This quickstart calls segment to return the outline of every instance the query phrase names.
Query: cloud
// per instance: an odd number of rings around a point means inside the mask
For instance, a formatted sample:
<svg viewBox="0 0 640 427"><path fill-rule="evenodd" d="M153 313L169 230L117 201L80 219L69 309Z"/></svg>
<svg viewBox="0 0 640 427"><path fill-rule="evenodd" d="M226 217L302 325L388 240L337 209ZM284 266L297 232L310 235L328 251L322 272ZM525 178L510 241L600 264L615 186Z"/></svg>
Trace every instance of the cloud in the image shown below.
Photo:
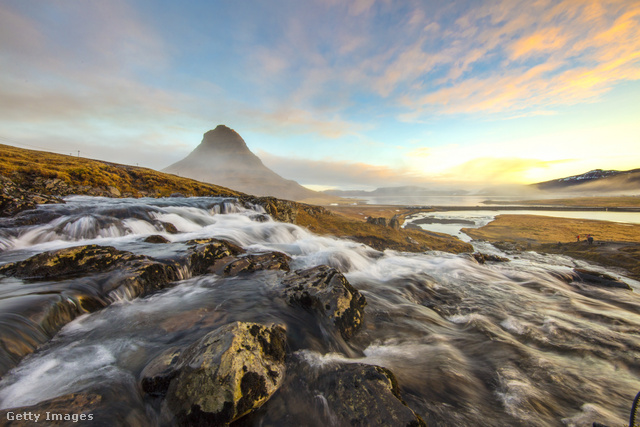
<svg viewBox="0 0 640 427"><path fill-rule="evenodd" d="M417 177L409 172L387 166L373 165L364 163L324 160L313 160L301 158L276 156L263 151L258 151L257 154L266 166L288 179L293 179L304 185L342 186L359 188L423 183L428 182L424 177Z"/></svg>
<svg viewBox="0 0 640 427"><path fill-rule="evenodd" d="M490 113L510 112L532 108L540 110L552 106L595 101L619 82L640 79L640 33L636 30L640 25L640 3L566 0L558 3L544 0L533 3L508 0L496 4L492 2L470 10L445 31L444 35L456 58L440 64L449 69L446 79L440 80L441 85L417 92L402 94L397 97L405 108L412 111L403 115L404 120L418 120L423 114ZM425 58L429 57L429 50L412 48L406 52ZM475 64L498 63L497 67L483 67L472 73ZM399 87L400 81L396 81L386 92L392 92ZM439 50L435 56L443 59L443 50ZM380 81L388 85L389 79L383 76ZM393 70L396 64L390 64L389 69ZM413 78L410 72L406 78Z"/></svg>

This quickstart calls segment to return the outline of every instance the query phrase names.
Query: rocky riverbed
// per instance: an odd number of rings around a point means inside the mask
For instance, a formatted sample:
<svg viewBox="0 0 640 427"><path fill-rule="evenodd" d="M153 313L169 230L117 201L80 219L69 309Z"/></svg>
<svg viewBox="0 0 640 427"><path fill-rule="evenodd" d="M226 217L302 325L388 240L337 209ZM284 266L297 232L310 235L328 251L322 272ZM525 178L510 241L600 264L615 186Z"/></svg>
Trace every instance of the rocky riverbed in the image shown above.
<svg viewBox="0 0 640 427"><path fill-rule="evenodd" d="M1 417L11 425L29 425L29 420L8 419L16 414L63 414L55 423L74 425L73 414L101 425L233 425L237 426L342 425L565 425L586 426L595 421L617 426L627 417L630 400L639 387L640 321L636 282L618 274L559 255L501 251L488 244L480 244L475 255L438 252L413 253L376 249L355 241L318 235L291 223L273 221L274 210L289 217L293 211L234 198L125 199L74 197L61 204L43 205L0 222L0 400Z"/></svg>

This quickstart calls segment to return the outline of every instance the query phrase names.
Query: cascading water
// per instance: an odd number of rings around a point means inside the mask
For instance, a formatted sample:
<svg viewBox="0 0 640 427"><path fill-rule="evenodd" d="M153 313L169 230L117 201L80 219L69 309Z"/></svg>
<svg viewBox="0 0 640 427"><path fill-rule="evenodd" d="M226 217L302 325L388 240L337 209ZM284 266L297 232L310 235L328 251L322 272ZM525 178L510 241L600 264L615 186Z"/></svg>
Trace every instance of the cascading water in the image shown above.
<svg viewBox="0 0 640 427"><path fill-rule="evenodd" d="M233 201L212 198L121 200L73 197L66 204L41 206L37 211L0 223L0 263L18 261L43 251L90 243L165 259L181 253L189 239L214 237L231 241L250 252L281 251L292 257L292 270L326 264L339 269L366 298L365 325L349 342L318 324L310 315L289 309L279 296L283 271L260 271L230 278L211 274L180 280L176 286L141 298L122 299L99 311L75 318L36 352L26 357L0 381L0 407L7 408L30 405L64 394L92 390L118 396L136 425L160 424L160 408L141 393L137 384L141 370L151 359L171 346L190 343L217 327L237 320L286 324L290 357L296 359L286 378L330 364L358 362L386 367L396 374L405 402L430 425L447 426L486 425L589 426L595 421L612 426L625 424L633 397L640 388L640 284L624 278L637 292L565 282L561 277L584 263L567 258L526 252L512 257L484 243L480 250L512 258L510 262L481 265L467 255L436 253L409 254L391 251L380 252L354 242L315 235L298 226L270 221L260 208L241 206ZM328 425L333 419L322 395L307 396L297 390L294 382L286 382L272 399L305 409L306 425ZM27 303L30 288L39 295L49 286L63 287L68 282L30 283L12 278L0 278L0 312L10 304ZM255 425L277 425L279 406L270 401L246 422ZM163 235L170 243L155 245L143 240L151 234Z"/></svg>

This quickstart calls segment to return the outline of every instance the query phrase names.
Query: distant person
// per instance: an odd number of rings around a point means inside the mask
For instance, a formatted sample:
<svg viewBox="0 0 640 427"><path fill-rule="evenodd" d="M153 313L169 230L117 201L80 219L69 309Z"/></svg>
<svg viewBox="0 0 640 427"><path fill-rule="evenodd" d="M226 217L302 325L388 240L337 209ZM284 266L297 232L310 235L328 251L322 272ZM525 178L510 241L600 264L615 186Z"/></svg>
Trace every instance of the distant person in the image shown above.
<svg viewBox="0 0 640 427"><path fill-rule="evenodd" d="M589 245L592 245L594 240L592 236L590 234L588 235L587 236L587 240Z"/></svg>
<svg viewBox="0 0 640 427"><path fill-rule="evenodd" d="M576 241L579 242L580 240L580 235L577 235L576 237Z"/></svg>

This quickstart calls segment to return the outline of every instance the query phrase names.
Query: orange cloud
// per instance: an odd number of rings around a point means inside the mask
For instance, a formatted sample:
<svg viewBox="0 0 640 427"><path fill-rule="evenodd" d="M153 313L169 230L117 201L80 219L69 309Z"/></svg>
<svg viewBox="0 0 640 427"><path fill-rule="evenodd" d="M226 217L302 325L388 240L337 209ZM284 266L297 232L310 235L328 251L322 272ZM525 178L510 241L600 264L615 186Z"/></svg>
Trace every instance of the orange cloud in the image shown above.
<svg viewBox="0 0 640 427"><path fill-rule="evenodd" d="M424 78L435 66L450 68L448 74L429 90L417 90L398 95L398 101L410 111L400 116L405 121L419 120L424 114L443 113L464 113L516 111L534 107L538 112L550 107L593 101L620 82L640 79L640 2L584 0L539 0L533 3L505 0L472 9L456 21L456 26L443 32L448 48L431 55L419 46L408 50L418 66L411 68L412 63L400 54L379 79L385 90L382 94L390 94L406 80L414 78L414 69ZM466 73L476 63L501 53L506 57L501 66L480 74ZM399 73L399 69L409 70L404 74Z"/></svg>
<svg viewBox="0 0 640 427"><path fill-rule="evenodd" d="M566 43L569 38L559 33L562 31L558 28L545 28L545 29L537 32L525 38L517 40L512 46L512 59L519 59L530 55L536 53L555 50L562 48Z"/></svg>

